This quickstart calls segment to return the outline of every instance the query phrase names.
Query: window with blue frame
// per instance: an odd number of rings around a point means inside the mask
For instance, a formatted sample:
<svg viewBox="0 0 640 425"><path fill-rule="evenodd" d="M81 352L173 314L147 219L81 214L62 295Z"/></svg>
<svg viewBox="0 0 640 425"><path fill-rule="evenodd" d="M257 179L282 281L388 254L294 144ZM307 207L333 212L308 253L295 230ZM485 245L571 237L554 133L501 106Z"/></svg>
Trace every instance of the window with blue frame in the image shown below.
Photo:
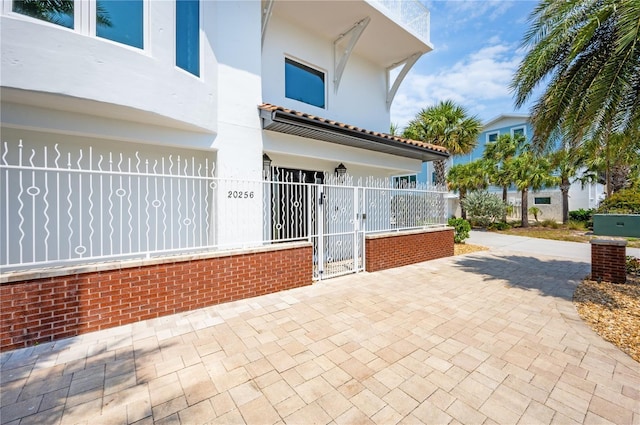
<svg viewBox="0 0 640 425"><path fill-rule="evenodd" d="M74 0L47 1L25 0L14 0L12 6L13 12L19 13L25 15L62 26L67 28L74 29Z"/></svg>
<svg viewBox="0 0 640 425"><path fill-rule="evenodd" d="M285 57L285 97L299 101L325 109L325 73L294 61Z"/></svg>
<svg viewBox="0 0 640 425"><path fill-rule="evenodd" d="M199 23L199 0L176 0L176 65L196 76L200 76L200 66Z"/></svg>
<svg viewBox="0 0 640 425"><path fill-rule="evenodd" d="M143 48L143 30L144 26L143 11L143 0L97 0L96 20L100 23L101 16L108 16L109 21L109 25L102 25L98 24L96 28L96 35L100 37L141 49Z"/></svg>

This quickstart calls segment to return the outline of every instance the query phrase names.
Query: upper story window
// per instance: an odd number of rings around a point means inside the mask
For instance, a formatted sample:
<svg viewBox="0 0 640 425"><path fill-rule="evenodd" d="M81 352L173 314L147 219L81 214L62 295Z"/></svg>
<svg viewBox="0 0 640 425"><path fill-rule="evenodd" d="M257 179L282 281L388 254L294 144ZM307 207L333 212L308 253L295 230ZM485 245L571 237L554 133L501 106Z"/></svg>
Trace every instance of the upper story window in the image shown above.
<svg viewBox="0 0 640 425"><path fill-rule="evenodd" d="M5 0L11 2L11 10L16 13L69 28L85 35L100 37L141 49L144 47L144 0L9 0Z"/></svg>
<svg viewBox="0 0 640 425"><path fill-rule="evenodd" d="M74 29L74 0L47 1L31 0L13 0L12 10L15 12L72 29Z"/></svg>
<svg viewBox="0 0 640 425"><path fill-rule="evenodd" d="M285 97L303 102L321 108L325 108L325 73L287 58L285 58Z"/></svg>
<svg viewBox="0 0 640 425"><path fill-rule="evenodd" d="M511 131L511 135L514 136L522 136L526 137L526 130L524 126L520 127L512 128Z"/></svg>
<svg viewBox="0 0 640 425"><path fill-rule="evenodd" d="M196 76L200 76L200 55L199 32L200 27L199 4L199 0L176 0L176 65Z"/></svg>
<svg viewBox="0 0 640 425"><path fill-rule="evenodd" d="M486 141L489 142L497 142L499 134L499 132L493 132L491 133L487 133L486 137L487 137Z"/></svg>
<svg viewBox="0 0 640 425"><path fill-rule="evenodd" d="M143 0L98 0L96 8L96 35L100 37L138 48L143 48L143 28L144 24L143 15ZM108 23L103 22L106 19ZM102 19L102 26L100 23Z"/></svg>

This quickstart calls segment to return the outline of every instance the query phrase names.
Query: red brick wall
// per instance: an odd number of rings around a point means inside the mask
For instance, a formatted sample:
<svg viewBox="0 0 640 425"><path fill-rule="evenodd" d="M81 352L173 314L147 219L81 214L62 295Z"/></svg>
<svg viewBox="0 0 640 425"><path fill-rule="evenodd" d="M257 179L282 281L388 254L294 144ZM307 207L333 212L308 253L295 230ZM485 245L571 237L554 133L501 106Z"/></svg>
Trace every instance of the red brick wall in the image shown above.
<svg viewBox="0 0 640 425"><path fill-rule="evenodd" d="M44 342L176 313L312 284L312 246L299 247L171 263L63 276L4 284L0 286L0 351L30 346L38 342Z"/></svg>
<svg viewBox="0 0 640 425"><path fill-rule="evenodd" d="M617 283L622 283L626 282L626 241L621 241L591 240L591 279Z"/></svg>
<svg viewBox="0 0 640 425"><path fill-rule="evenodd" d="M366 252L366 271L371 272L392 268L454 255L454 229L447 229L417 233L411 232L402 232L381 236L367 237L365 242Z"/></svg>

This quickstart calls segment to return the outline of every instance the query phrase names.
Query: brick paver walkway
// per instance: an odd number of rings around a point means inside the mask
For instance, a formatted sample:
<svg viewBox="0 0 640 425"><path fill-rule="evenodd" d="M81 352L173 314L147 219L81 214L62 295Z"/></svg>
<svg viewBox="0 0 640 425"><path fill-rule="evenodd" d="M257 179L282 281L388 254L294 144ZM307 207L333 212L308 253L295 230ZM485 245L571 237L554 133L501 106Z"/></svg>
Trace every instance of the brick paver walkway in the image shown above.
<svg viewBox="0 0 640 425"><path fill-rule="evenodd" d="M321 282L313 286L126 326L1 355L2 398L0 414L2 424L82 424L151 423L352 424L356 423L501 424L559 423L640 424L640 365L592 332L579 318L570 300L575 286L590 270L586 263L503 252L484 252L369 274L364 273Z"/></svg>

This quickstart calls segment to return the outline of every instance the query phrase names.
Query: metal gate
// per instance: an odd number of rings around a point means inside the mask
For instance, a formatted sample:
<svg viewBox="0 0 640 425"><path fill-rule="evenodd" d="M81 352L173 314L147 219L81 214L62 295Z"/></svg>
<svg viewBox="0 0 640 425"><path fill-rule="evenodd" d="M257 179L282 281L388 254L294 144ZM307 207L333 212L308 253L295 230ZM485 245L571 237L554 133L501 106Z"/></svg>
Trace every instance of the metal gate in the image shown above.
<svg viewBox="0 0 640 425"><path fill-rule="evenodd" d="M365 233L396 231L445 225L446 221L444 196L446 189L391 187L390 180L370 178L355 185L351 176L337 176L319 172L276 168L272 168L266 191L269 211L264 215L269 229L264 239L276 242L307 240L313 245L313 279L318 280L363 271L365 267Z"/></svg>
<svg viewBox="0 0 640 425"><path fill-rule="evenodd" d="M363 212L363 188L333 185L320 185L318 189L318 202L317 231L312 240L314 248L314 278L319 280L364 270L364 248L365 220L366 216Z"/></svg>
<svg viewBox="0 0 640 425"><path fill-rule="evenodd" d="M270 211L267 218L270 225L270 239L276 241L309 240L313 247L313 278L317 280L360 271L364 269L364 222L363 205L364 189L357 187L349 186L320 172L272 168L272 181L268 190Z"/></svg>

